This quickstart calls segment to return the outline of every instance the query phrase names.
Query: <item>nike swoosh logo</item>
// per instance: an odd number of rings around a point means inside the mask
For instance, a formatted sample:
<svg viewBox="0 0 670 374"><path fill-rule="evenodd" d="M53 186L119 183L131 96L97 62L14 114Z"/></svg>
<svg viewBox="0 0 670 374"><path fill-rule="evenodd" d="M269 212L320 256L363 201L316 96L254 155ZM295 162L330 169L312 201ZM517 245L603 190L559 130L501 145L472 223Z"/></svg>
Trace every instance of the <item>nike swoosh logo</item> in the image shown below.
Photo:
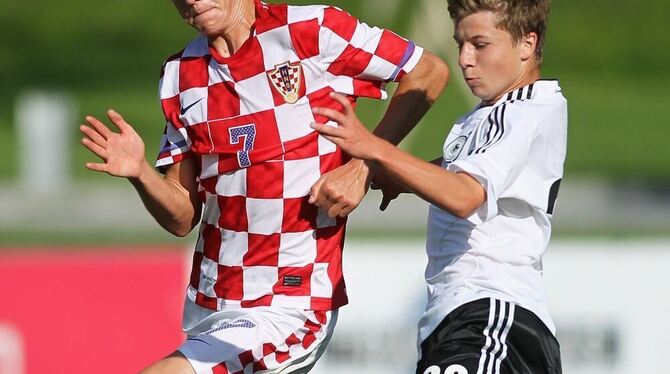
<svg viewBox="0 0 670 374"><path fill-rule="evenodd" d="M201 101L203 99L201 98L195 102L185 107L182 107L180 111L180 114L183 115L191 108Z"/></svg>
<svg viewBox="0 0 670 374"><path fill-rule="evenodd" d="M193 341L198 341L208 345L209 346L210 346L212 345L204 340L200 339L196 337L191 337L193 338L189 338L186 340Z"/></svg>

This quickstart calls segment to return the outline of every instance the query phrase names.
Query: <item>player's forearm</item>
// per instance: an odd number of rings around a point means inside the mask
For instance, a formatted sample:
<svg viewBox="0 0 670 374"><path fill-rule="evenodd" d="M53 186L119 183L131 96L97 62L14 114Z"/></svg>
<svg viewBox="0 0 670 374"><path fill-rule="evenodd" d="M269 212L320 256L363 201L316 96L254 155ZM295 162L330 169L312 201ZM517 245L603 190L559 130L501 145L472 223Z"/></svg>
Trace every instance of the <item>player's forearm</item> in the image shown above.
<svg viewBox="0 0 670 374"><path fill-rule="evenodd" d="M138 178L128 178L137 191L147 210L163 228L174 235L182 237L187 235L198 222L200 211L195 208L194 196L176 182L162 176L158 173L147 163L144 164L142 172Z"/></svg>
<svg viewBox="0 0 670 374"><path fill-rule="evenodd" d="M449 77L449 70L447 65L438 57L425 50L415 69L401 79L382 119L372 133L396 145L401 142L424 116L446 87ZM371 179L369 168L360 160L354 159L350 162L360 166L368 181Z"/></svg>
<svg viewBox="0 0 670 374"><path fill-rule="evenodd" d="M449 71L447 65L438 57L425 50L420 60L412 71L401 79L382 119L374 131L376 135L397 145L416 125L443 91L449 78ZM372 177L369 168L364 161L355 158L348 162L347 167L359 170L359 177L367 181L363 184L367 186Z"/></svg>
<svg viewBox="0 0 670 374"><path fill-rule="evenodd" d="M466 218L473 214L483 203L485 199L485 193L482 187L471 177L466 174L453 173L433 163L419 159L402 151L386 141L380 140L375 145L376 150L374 159L370 160L374 168L379 168L417 195L423 199L461 218Z"/></svg>
<svg viewBox="0 0 670 374"><path fill-rule="evenodd" d="M449 69L444 61L425 50L423 55L415 68L401 79L386 111L381 121L375 129L374 134L396 145L412 130L442 93L449 79Z"/></svg>
<svg viewBox="0 0 670 374"><path fill-rule="evenodd" d="M440 156L430 161L430 163L439 166L441 166L444 159L443 156Z"/></svg>

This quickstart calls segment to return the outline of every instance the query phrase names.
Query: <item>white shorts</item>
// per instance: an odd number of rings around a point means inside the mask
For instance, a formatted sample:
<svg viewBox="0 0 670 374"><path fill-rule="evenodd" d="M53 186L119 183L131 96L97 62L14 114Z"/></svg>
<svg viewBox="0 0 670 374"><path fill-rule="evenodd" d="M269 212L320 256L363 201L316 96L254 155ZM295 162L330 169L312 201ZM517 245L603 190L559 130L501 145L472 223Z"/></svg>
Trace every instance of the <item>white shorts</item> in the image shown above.
<svg viewBox="0 0 670 374"><path fill-rule="evenodd" d="M237 309L216 312L201 322L194 330L205 331L193 336L189 336L184 344L178 349L188 360L197 374L242 374L262 372L270 374L307 373L323 353L332 335L337 318L337 311L311 311L273 307L271 308Z"/></svg>

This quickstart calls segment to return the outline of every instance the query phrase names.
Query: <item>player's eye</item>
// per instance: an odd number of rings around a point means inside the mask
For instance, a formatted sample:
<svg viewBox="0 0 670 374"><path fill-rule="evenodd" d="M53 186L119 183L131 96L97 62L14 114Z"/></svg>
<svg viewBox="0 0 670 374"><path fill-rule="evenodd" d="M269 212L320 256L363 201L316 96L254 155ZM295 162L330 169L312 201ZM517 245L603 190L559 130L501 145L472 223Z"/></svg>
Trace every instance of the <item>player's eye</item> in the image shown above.
<svg viewBox="0 0 670 374"><path fill-rule="evenodd" d="M475 42L474 47L479 50L484 48L488 46L490 44L488 43L476 43Z"/></svg>

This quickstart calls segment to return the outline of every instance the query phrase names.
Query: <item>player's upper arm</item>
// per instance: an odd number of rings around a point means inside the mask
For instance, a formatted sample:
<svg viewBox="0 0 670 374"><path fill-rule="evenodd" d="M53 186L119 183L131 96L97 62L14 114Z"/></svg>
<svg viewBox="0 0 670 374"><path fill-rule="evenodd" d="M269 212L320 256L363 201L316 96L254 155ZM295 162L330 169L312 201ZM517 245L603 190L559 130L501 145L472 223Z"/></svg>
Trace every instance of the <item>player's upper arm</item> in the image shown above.
<svg viewBox="0 0 670 374"><path fill-rule="evenodd" d="M411 71L402 78L414 76L429 77L434 80L441 82L446 85L450 75L449 67L444 60L427 50L424 50L418 61Z"/></svg>
<svg viewBox="0 0 670 374"><path fill-rule="evenodd" d="M447 85L450 75L448 65L439 57L426 50L424 50L416 65L405 75L400 79L400 83L404 86L402 90L415 90L424 92L431 105L437 99Z"/></svg>
<svg viewBox="0 0 670 374"><path fill-rule="evenodd" d="M473 146L468 152L467 156L456 160L448 166L449 171L467 173L477 180L485 188L486 196L485 211L482 216L489 218L496 214L497 210L496 204L499 197L513 185L527 164L531 146L537 126L533 120L523 112L523 106L516 103L506 103L494 109L487 120L486 126L482 126L473 134L474 138Z"/></svg>
<svg viewBox="0 0 670 374"><path fill-rule="evenodd" d="M485 189L476 178L469 174L464 172L459 172L454 174L462 185L463 190L467 191L462 194L463 198L459 199L458 204L450 211L460 218L466 219L483 206L486 201L487 194Z"/></svg>

